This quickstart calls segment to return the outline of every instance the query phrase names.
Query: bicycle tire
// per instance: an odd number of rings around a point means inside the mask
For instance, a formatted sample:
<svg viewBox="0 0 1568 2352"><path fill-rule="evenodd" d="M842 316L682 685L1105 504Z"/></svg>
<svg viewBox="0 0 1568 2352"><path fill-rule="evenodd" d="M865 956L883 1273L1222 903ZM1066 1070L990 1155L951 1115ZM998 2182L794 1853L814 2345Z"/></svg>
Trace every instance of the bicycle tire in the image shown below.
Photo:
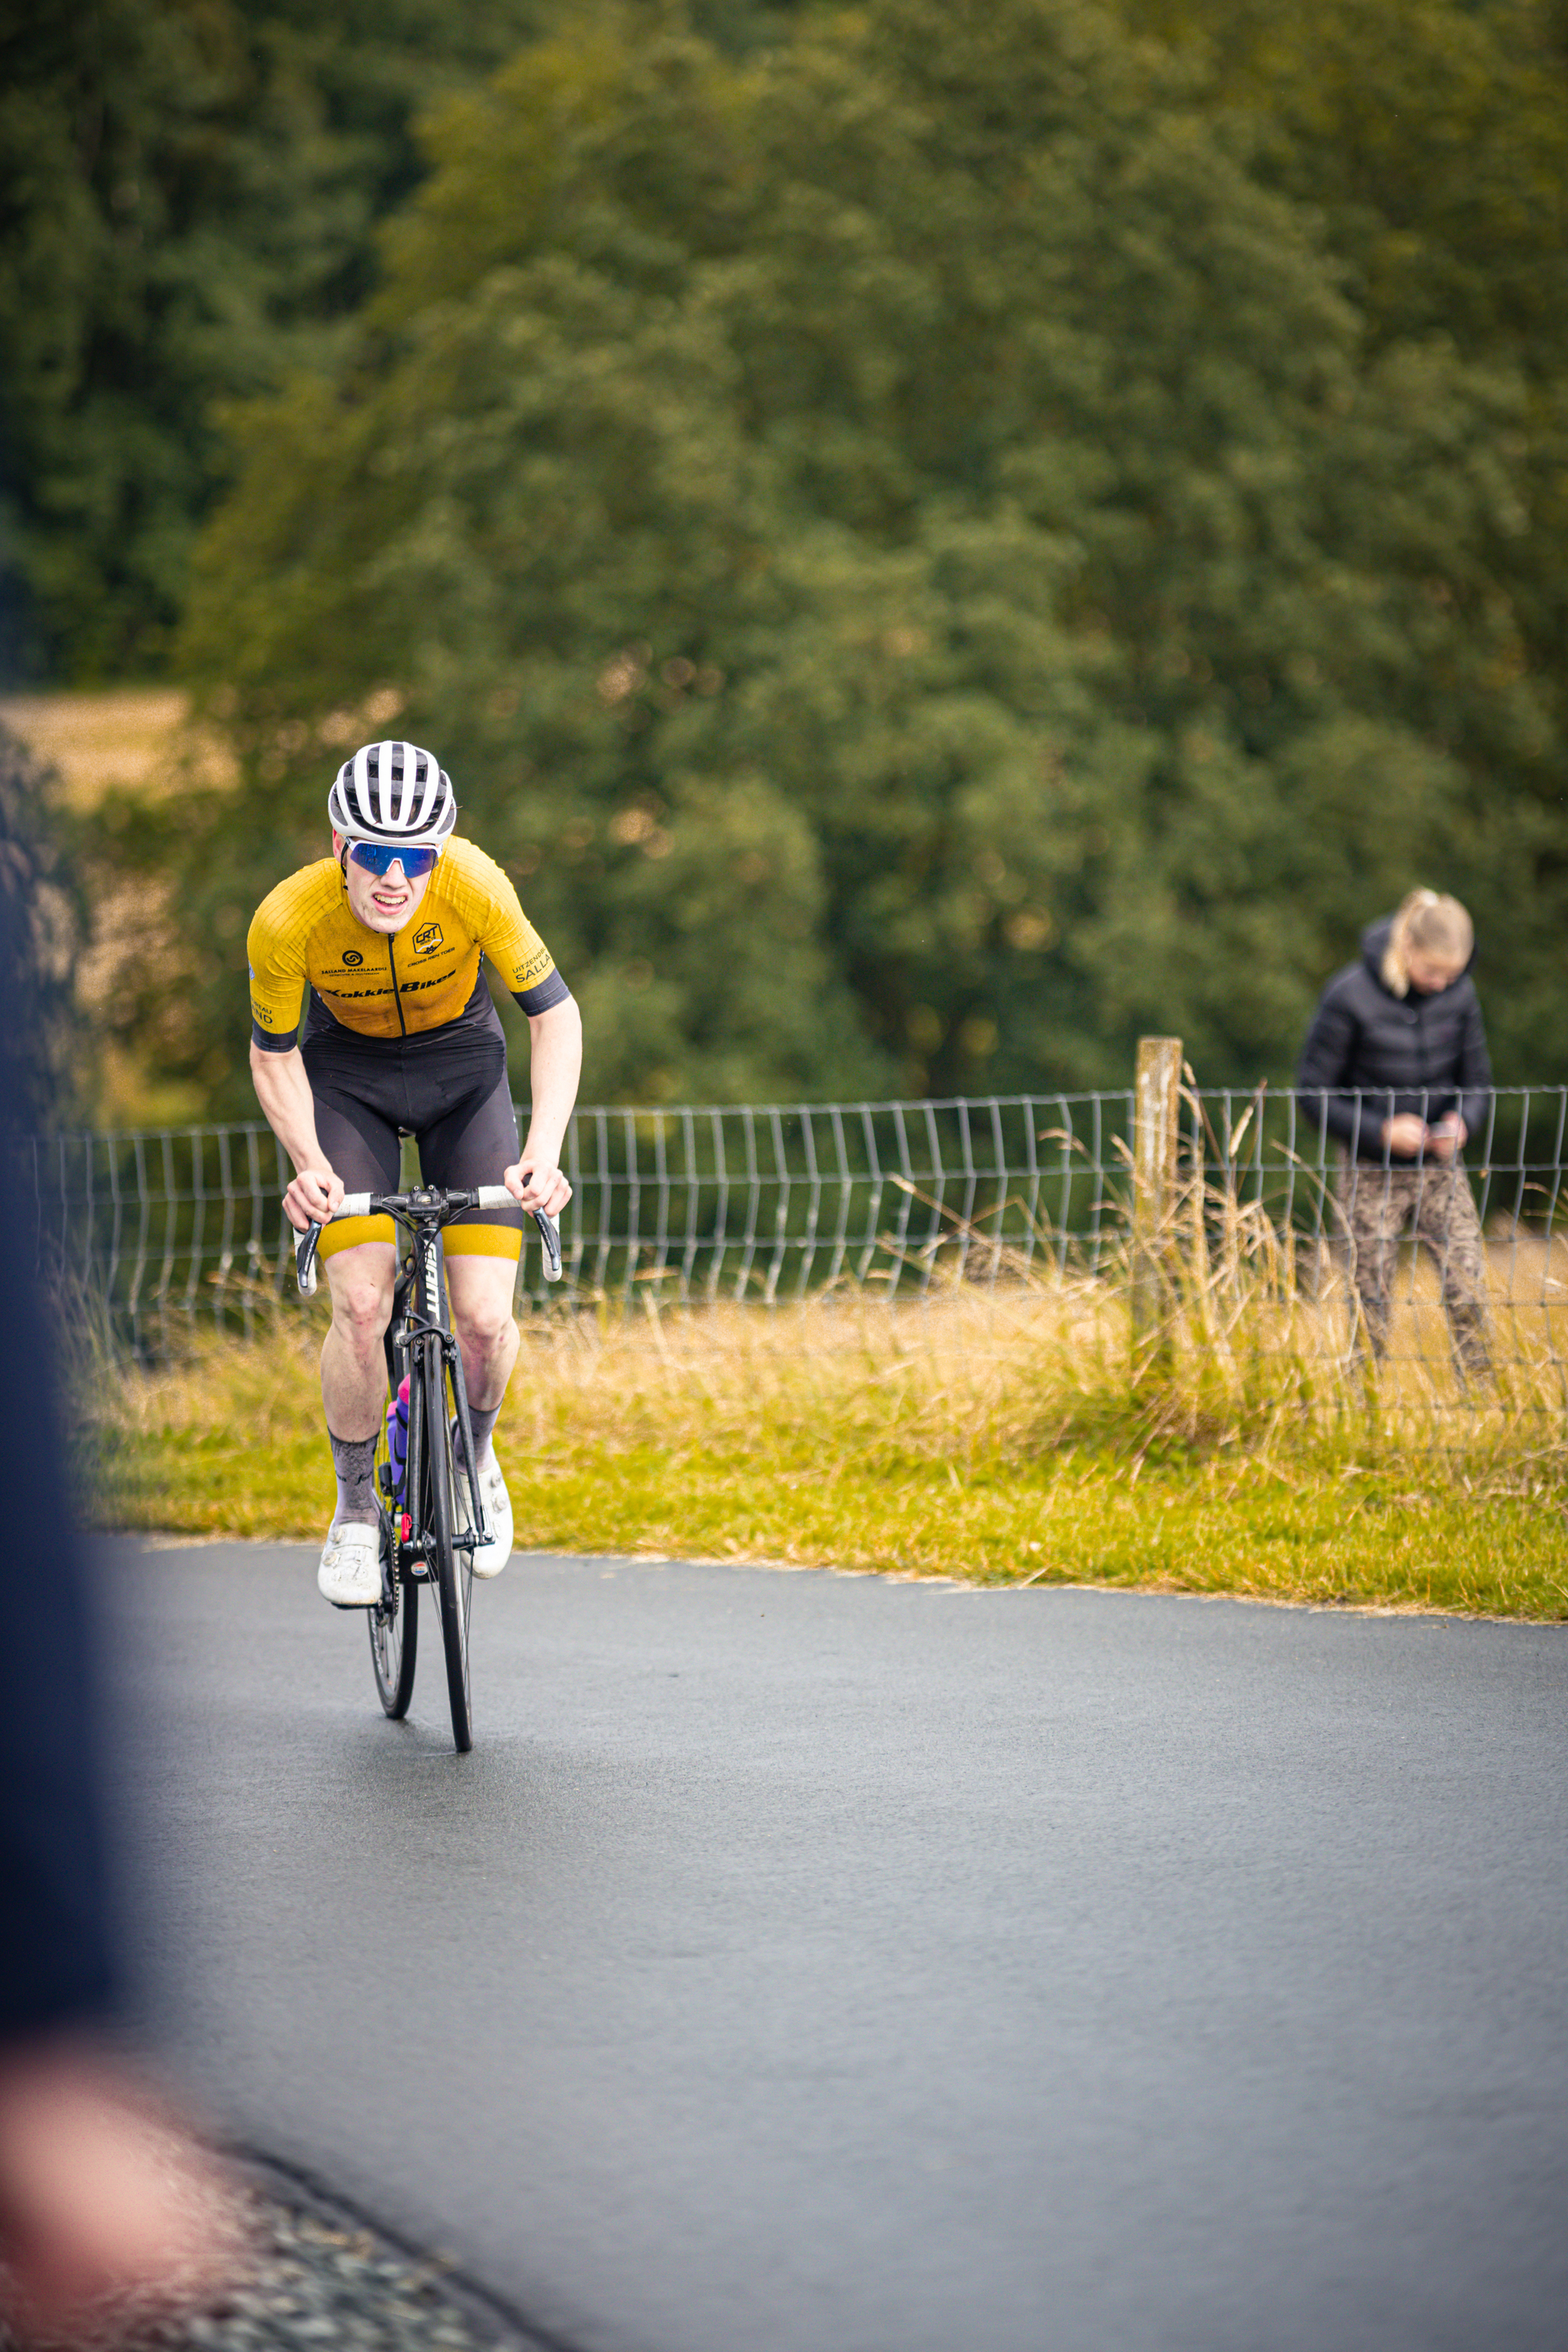
<svg viewBox="0 0 1568 2352"><path fill-rule="evenodd" d="M441 1628L455 1748L463 1754L472 1747L471 1703L468 1654L472 1564L466 1551L459 1559L454 1541L453 1493L453 1459L444 1362L436 1348L427 1346L425 1361L428 1560Z"/></svg>
<svg viewBox="0 0 1568 2352"><path fill-rule="evenodd" d="M392 1488L387 1432L384 1422L376 1444L374 1479L380 1504L380 1561L384 1599L366 1612L374 1675L384 1711L393 1720L402 1719L407 1713L413 1693L417 1649L417 1587L412 1578L395 1569L395 1533L401 1506ZM389 1327L385 1345L390 1398L400 1377Z"/></svg>
<svg viewBox="0 0 1568 2352"><path fill-rule="evenodd" d="M417 1584L398 1570L393 1582L391 1605L384 1600L366 1612L374 1678L385 1715L395 1721L405 1717L411 1701L416 1664L418 1623ZM382 1540L384 1592L388 1586L384 1558L394 1538L384 1516Z"/></svg>

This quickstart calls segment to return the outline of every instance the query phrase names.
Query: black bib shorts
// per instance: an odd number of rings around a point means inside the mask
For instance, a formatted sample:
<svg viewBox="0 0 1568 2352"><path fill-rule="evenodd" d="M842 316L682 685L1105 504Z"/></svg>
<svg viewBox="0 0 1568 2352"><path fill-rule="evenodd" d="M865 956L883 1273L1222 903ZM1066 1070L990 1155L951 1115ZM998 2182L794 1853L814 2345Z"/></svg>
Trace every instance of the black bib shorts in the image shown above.
<svg viewBox="0 0 1568 2352"><path fill-rule="evenodd" d="M398 1190L403 1135L416 1139L423 1181L441 1188L466 1189L498 1183L520 1153L519 1129L510 1094L504 1035L491 1003L479 1019L468 1018L400 1039L374 1039L317 1021L309 1024L300 1049L314 1100L318 1137L328 1160L350 1192ZM501 1211L476 1211L444 1230L447 1255L479 1255L519 1258L526 1213L516 1206ZM323 1229L319 1251L323 1258L367 1241L396 1242L395 1229L388 1217L342 1220Z"/></svg>

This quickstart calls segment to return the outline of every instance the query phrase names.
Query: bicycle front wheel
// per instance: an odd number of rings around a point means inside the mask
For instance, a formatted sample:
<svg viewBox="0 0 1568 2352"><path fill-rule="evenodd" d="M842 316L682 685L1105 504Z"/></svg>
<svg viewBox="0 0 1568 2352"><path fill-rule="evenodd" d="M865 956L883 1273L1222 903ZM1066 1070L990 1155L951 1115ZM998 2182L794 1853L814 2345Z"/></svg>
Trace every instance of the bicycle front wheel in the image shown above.
<svg viewBox="0 0 1568 2352"><path fill-rule="evenodd" d="M429 1568L441 1627L455 1748L466 1753L472 1746L469 1666L469 1626L471 1587L471 1556L466 1549L459 1555L454 1543L454 1468L445 1370L439 1354L432 1349L426 1360L426 1451L427 1466Z"/></svg>
<svg viewBox="0 0 1568 2352"><path fill-rule="evenodd" d="M375 1683L386 1716L400 1720L406 1715L414 1685L418 1633L417 1587L411 1578L402 1576L396 1565L395 1541L384 1514L382 1538L383 1599L366 1613Z"/></svg>

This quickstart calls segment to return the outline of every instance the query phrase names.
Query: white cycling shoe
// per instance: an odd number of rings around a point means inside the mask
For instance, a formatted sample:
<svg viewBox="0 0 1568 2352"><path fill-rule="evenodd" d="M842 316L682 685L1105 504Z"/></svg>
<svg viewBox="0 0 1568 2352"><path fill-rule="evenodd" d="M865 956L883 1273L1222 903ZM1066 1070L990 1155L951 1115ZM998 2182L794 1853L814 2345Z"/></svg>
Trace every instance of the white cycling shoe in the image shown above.
<svg viewBox="0 0 1568 2352"><path fill-rule="evenodd" d="M380 1601L382 1593L379 1528L375 1526L350 1523L332 1526L324 1546L318 1570L318 1587L323 1596L337 1608L372 1607Z"/></svg>
<svg viewBox="0 0 1568 2352"><path fill-rule="evenodd" d="M484 1580L498 1576L506 1565L513 1547L513 1512L504 1477L493 1451L479 1471L479 1484L486 1523L490 1532L490 1541L476 1547L473 1556L473 1576ZM471 1508L466 1468L457 1465L458 1520L464 1528L471 1522Z"/></svg>

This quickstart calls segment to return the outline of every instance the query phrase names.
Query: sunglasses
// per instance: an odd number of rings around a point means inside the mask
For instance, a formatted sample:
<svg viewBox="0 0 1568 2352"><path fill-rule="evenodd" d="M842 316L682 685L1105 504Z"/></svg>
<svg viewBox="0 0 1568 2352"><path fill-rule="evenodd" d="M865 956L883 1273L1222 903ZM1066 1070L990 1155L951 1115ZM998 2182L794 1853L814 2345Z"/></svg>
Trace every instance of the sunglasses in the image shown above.
<svg viewBox="0 0 1568 2352"><path fill-rule="evenodd" d="M432 871L439 856L438 848L431 846L403 846L396 845L359 842L350 846L349 856L355 864L377 877L385 877L394 864L400 865L407 881L420 878Z"/></svg>

